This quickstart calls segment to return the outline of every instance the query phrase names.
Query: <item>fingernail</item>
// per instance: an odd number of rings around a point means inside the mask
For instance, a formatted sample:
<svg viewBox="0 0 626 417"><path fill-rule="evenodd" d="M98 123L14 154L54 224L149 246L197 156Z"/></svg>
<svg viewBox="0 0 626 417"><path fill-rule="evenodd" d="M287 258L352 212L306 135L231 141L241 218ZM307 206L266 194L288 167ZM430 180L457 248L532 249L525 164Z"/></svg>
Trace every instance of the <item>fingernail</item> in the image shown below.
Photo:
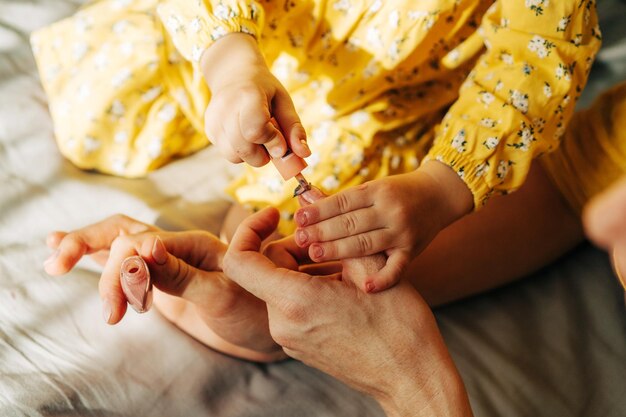
<svg viewBox="0 0 626 417"><path fill-rule="evenodd" d="M60 251L58 249L50 255L44 262L44 265L46 265L52 262L58 258L59 254Z"/></svg>
<svg viewBox="0 0 626 417"><path fill-rule="evenodd" d="M375 291L375 285L371 282L369 282L365 284L366 292L370 293Z"/></svg>
<svg viewBox="0 0 626 417"><path fill-rule="evenodd" d="M273 146L275 147L271 147L269 150L270 155L274 158L279 158L283 156L285 152L284 152L282 148L278 146Z"/></svg>
<svg viewBox="0 0 626 417"><path fill-rule="evenodd" d="M308 241L308 235L306 231L304 230L298 229L296 232L296 239L298 244L303 245L307 243Z"/></svg>
<svg viewBox="0 0 626 417"><path fill-rule="evenodd" d="M323 249L321 246L315 245L317 246L312 246L312 253L313 257L318 259L322 257L324 253Z"/></svg>
<svg viewBox="0 0 626 417"><path fill-rule="evenodd" d="M304 210L300 210L295 213L295 219L296 223L300 226L306 226L308 222L308 216L306 211Z"/></svg>
<svg viewBox="0 0 626 417"><path fill-rule="evenodd" d="M306 140L300 140L301 145L304 147L307 153L307 156L309 156L311 155L311 151Z"/></svg>
<svg viewBox="0 0 626 417"><path fill-rule="evenodd" d="M152 256L155 262L159 265L164 265L167 261L167 251L161 239L157 236L153 245L152 252Z"/></svg>
<svg viewBox="0 0 626 417"><path fill-rule="evenodd" d="M108 299L104 299L102 305L102 316L104 320L107 325L109 323L112 315L112 309L111 304Z"/></svg>

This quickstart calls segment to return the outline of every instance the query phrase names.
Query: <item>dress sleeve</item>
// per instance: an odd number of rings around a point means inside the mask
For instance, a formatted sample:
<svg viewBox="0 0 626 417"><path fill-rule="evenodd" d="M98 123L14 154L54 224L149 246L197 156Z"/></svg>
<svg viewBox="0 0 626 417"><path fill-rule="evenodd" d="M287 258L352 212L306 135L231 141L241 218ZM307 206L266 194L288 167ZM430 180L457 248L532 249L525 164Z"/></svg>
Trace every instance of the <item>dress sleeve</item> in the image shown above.
<svg viewBox="0 0 626 417"><path fill-rule="evenodd" d="M249 34L257 38L262 28L264 19L264 9L258 2L249 0L161 0L157 9L158 14L179 53L186 59L197 63L205 49L218 39L229 33L241 32Z"/></svg>
<svg viewBox="0 0 626 417"><path fill-rule="evenodd" d="M533 158L556 148L568 122L574 111L575 104L585 84L591 66L601 42L594 0L498 0L484 16L482 24L473 37L444 57L443 64L448 67L459 66L468 48L476 50L475 45L486 47L461 89L458 100L452 105L438 129L435 141L426 158L438 160L452 167L467 184L474 196L474 207L479 210L493 193L506 194L520 187L525 180Z"/></svg>

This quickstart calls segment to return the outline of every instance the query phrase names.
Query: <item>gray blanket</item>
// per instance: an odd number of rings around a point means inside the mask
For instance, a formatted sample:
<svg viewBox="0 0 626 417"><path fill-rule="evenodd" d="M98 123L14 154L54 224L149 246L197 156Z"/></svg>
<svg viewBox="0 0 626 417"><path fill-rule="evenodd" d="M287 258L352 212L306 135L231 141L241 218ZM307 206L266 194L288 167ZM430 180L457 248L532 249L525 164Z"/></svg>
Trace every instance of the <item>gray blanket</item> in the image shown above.
<svg viewBox="0 0 626 417"><path fill-rule="evenodd" d="M125 180L82 172L61 158L55 146L45 98L39 84L27 39L31 31L73 12L81 1L59 0L0 0L0 416L218 416L222 417L267 416L383 416L377 404L326 375L293 361L269 365L250 364L212 351L184 334L153 311L141 316L131 311L118 327L103 324L97 290L98 268L84 260L74 272L62 278L47 277L41 265L49 253L43 242L48 231L74 229L118 212L170 229L204 228L215 232L229 204L221 189L238 169L220 161L212 148L171 164L142 180ZM517 284L437 310L437 319L467 387L476 416L626 416L626 313L620 288L613 276L605 254L585 244L555 264ZM602 26L606 40L583 103L626 74L626 5L617 1L601 0Z"/></svg>

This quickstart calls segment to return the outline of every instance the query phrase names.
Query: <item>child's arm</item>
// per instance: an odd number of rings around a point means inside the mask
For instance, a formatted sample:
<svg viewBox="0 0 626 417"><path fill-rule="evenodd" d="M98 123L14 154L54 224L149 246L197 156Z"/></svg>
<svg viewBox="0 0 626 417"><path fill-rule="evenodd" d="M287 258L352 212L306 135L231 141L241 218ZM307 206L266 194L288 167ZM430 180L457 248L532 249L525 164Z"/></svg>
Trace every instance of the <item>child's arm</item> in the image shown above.
<svg viewBox="0 0 626 417"><path fill-rule="evenodd" d="M425 247L443 227L474 208L479 209L494 194L506 194L519 188L525 180L533 158L556 147L573 112L576 100L585 84L589 69L600 44L594 2L585 0L536 1L532 2L497 1L485 17L482 26L475 35L445 57L442 64L453 67L472 57L483 44L488 46L461 90L459 98L445 117L427 159L447 165L446 169L430 169L435 166L427 163L411 174L375 181L356 188L347 190L297 213L296 221L301 227L295 236L302 245L311 245L310 256L317 261L360 256L385 250L389 258L385 269L371 278L377 289L387 288L398 280L404 266ZM463 187L471 192L473 202L468 205Z"/></svg>
<svg viewBox="0 0 626 417"><path fill-rule="evenodd" d="M330 196L296 212L295 221L299 227L295 234L295 241L302 247L309 247L309 257L317 262L359 257L383 252L388 257L385 266L376 273L359 280L359 287L368 293L383 290L394 284L410 260L425 248L440 230L470 211L472 207L472 197L469 189L452 169L436 161L430 161L412 173L391 176L360 185Z"/></svg>
<svg viewBox="0 0 626 417"><path fill-rule="evenodd" d="M306 157L311 154L306 142L306 135L290 96L280 82L272 75L256 43L264 20L264 7L254 1L223 1L184 2L171 0L161 2L158 12L175 45L184 57L198 65L204 76L211 91L211 99L205 113L205 131L208 137L228 160L234 163L246 162L257 167L264 165L269 161L268 151L274 157L284 156L288 145L299 156ZM271 122L272 117L281 125L279 130Z"/></svg>

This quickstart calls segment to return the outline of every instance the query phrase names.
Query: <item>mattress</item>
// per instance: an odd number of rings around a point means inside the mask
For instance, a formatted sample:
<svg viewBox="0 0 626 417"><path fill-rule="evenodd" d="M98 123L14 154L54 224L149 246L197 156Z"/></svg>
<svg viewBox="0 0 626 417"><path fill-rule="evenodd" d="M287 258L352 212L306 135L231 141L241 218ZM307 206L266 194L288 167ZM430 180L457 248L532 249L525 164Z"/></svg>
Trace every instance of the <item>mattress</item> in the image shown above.
<svg viewBox="0 0 626 417"><path fill-rule="evenodd" d="M74 229L119 212L170 230L200 228L216 232L230 203L222 188L240 169L221 160L211 148L172 163L140 180L128 180L79 171L60 156L54 143L51 122L28 43L28 33L75 11L81 2L66 0L0 0L0 416L211 416L230 417L383 416L382 411L375 402L322 373L293 360L272 364L257 364L238 360L208 349L173 326L155 311L140 316L130 311L119 326L108 326L102 321L97 290L98 267L87 259L65 277L50 277L43 270L42 262L49 254L44 241L48 231ZM622 295L605 253L585 243L552 265L515 284L436 310L436 317L469 392L476 416L626 416L626 312ZM581 105L585 105L601 90L626 76L626 4L615 0L599 0L605 41Z"/></svg>

